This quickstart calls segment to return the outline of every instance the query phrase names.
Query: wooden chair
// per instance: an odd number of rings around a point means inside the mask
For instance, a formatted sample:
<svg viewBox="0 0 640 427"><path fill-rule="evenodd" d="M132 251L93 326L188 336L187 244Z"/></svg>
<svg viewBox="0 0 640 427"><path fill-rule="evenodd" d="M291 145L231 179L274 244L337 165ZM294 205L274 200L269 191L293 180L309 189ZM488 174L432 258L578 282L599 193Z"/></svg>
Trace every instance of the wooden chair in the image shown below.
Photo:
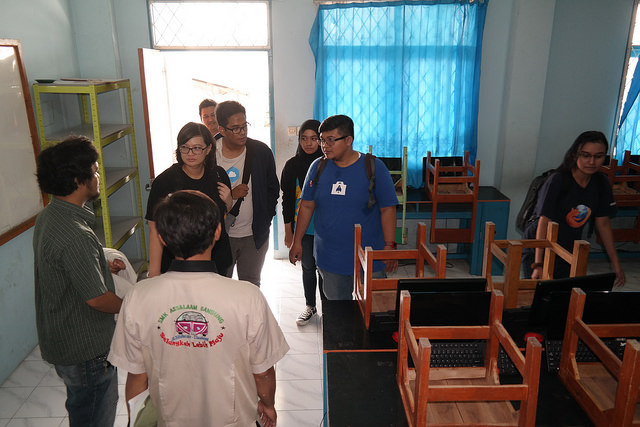
<svg viewBox="0 0 640 427"><path fill-rule="evenodd" d="M414 427L433 425L531 426L535 424L541 353L541 344L533 338L528 338L525 358L501 323L503 296L499 291L492 291L488 325L474 326L412 326L410 320L411 295L405 289L401 295L397 381L409 426ZM487 340L484 367L475 367L430 368L431 345L430 340L456 340ZM522 376L522 384L500 384L497 369L499 346L503 348ZM520 409L516 411L510 401L520 401ZM409 353L415 368L409 367Z"/></svg>
<svg viewBox="0 0 640 427"><path fill-rule="evenodd" d="M406 145L403 149L403 153L402 158L392 157L378 157L386 166L392 178L396 192L398 203L401 208L401 226L396 228L396 242L399 244L407 244L406 214L407 200L407 149ZM373 146L369 144L369 153L372 154Z"/></svg>
<svg viewBox="0 0 640 427"><path fill-rule="evenodd" d="M590 244L584 240L578 240L574 242L573 252L569 252L557 243L558 224L550 221L547 228L546 238L541 240L536 239L514 240L495 240L495 223L487 222L485 226L485 235L483 265L483 275L487 280L488 289L500 289L505 295L505 308L509 309L530 304L538 279L521 279L522 250L526 248L544 248L543 269L541 280L553 279L553 274L556 255L571 265L570 277L586 275ZM504 278L502 282L495 281L492 276L492 263L494 257L504 265Z"/></svg>
<svg viewBox="0 0 640 427"><path fill-rule="evenodd" d="M360 224L355 224L354 271L354 293L362 314L366 328L369 329L371 312L382 312L395 309L395 305L398 279L403 277L381 278L373 278L373 260L414 260L416 264L415 277L425 277L425 261L434 272L434 276L427 276L434 278L445 278L446 270L446 248L442 245L438 245L435 257L426 246L426 227L425 223L418 223L416 249L390 250L374 250L370 247L363 248L361 242L361 228Z"/></svg>
<svg viewBox="0 0 640 427"><path fill-rule="evenodd" d="M444 166L439 158L433 159L428 151L425 165L425 189L432 204L432 212L430 232L430 243L471 243L474 239L478 197L480 165L480 161L476 160L474 165L469 163L469 153L465 152L463 164L459 166ZM471 216L468 228L436 228L438 210L441 204L465 204L470 206Z"/></svg>
<svg viewBox="0 0 640 427"><path fill-rule="evenodd" d="M601 337L640 337L640 324L612 324L586 325L582 319L586 295L581 289L573 289L567 319L560 363L559 375L562 382L597 427L608 426L613 427L636 426L640 425L640 407L638 403L640 382L640 343L634 339L627 340L622 361L604 344ZM600 359L600 363L578 363L575 358L579 338Z"/></svg>
<svg viewBox="0 0 640 427"><path fill-rule="evenodd" d="M618 165L617 159L612 159L609 165L603 165L600 170L607 175L611 184L614 197L618 207L633 207L640 208L640 164L632 160L631 152L627 150L625 153L622 165ZM613 229L613 236L615 241L620 242L640 242L640 209L635 219L635 225L630 228L617 228Z"/></svg>

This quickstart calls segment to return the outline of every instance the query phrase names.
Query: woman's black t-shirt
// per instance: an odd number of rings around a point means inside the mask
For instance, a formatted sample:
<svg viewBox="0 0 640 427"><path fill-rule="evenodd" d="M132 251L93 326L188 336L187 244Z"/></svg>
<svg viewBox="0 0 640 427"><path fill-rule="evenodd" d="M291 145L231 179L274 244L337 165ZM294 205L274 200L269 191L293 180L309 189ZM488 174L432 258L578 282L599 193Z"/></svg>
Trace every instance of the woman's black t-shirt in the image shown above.
<svg viewBox="0 0 640 427"><path fill-rule="evenodd" d="M199 179L193 179L184 172L179 164L174 164L153 180L147 206L147 212L145 218L154 222L154 213L155 207L160 200L169 194L181 190L195 190L200 191L213 199L220 208L220 217L222 225L222 230L220 238L213 248L212 257L220 274L225 274L232 262L230 243L222 221L226 212L226 205L219 195L217 185L219 181L231 188L230 180L224 169L218 166L213 169L206 168L203 176ZM174 256L165 247L162 254L161 273L166 272Z"/></svg>

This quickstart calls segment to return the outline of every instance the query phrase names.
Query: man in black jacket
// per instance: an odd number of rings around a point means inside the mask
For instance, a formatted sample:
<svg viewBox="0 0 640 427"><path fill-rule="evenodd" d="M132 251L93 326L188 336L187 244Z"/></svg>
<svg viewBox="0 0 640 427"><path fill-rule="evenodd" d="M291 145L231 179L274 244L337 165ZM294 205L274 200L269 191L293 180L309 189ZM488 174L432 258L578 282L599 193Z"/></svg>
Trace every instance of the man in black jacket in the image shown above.
<svg viewBox="0 0 640 427"><path fill-rule="evenodd" d="M276 212L276 206L279 195L279 184L276 173L274 156L269 147L264 143L247 137L249 124L246 120L246 109L237 101L225 101L217 105L216 115L222 137L216 148L216 162L227 171L232 187L233 206L225 221L228 227L233 259L231 271L237 263L238 279L248 281L260 287L260 275L268 246L268 239L271 222Z"/></svg>

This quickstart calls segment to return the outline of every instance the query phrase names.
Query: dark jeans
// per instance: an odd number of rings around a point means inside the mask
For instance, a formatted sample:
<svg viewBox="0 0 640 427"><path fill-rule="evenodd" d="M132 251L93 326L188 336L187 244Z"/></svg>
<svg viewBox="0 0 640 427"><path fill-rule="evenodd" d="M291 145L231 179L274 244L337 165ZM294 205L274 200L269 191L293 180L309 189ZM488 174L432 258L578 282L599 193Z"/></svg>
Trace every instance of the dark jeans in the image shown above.
<svg viewBox="0 0 640 427"><path fill-rule="evenodd" d="M107 361L105 355L94 359L74 365L55 365L56 372L66 385L67 395L65 406L69 414L69 427L94 427L113 426L115 420L118 397L118 381L116 368Z"/></svg>
<svg viewBox="0 0 640 427"><path fill-rule="evenodd" d="M318 275L315 259L313 255L313 250L314 236L309 234L305 234L302 239L302 258L301 262L302 266L302 272L304 292L306 303L307 306L316 307L316 283L319 289L321 300L327 300L323 290L323 281L322 276Z"/></svg>

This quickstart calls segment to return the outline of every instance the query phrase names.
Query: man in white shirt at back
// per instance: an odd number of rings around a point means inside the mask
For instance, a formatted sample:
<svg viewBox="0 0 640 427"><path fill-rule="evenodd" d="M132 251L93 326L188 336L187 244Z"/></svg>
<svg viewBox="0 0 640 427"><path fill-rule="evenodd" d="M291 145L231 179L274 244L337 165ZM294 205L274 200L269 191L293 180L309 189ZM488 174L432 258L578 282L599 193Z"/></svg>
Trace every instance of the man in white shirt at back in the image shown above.
<svg viewBox="0 0 640 427"><path fill-rule="evenodd" d="M276 426L274 399L276 382L274 364L285 355L289 347L260 289L250 283L227 278L212 272L211 251L221 232L219 210L214 201L200 192L187 190L174 193L159 204L155 211L156 224L161 240L176 257L165 274L139 282L125 297L109 354L109 362L128 372L125 392L127 401L148 389L160 426L206 425L211 426L254 426L258 418L264 426Z"/></svg>

